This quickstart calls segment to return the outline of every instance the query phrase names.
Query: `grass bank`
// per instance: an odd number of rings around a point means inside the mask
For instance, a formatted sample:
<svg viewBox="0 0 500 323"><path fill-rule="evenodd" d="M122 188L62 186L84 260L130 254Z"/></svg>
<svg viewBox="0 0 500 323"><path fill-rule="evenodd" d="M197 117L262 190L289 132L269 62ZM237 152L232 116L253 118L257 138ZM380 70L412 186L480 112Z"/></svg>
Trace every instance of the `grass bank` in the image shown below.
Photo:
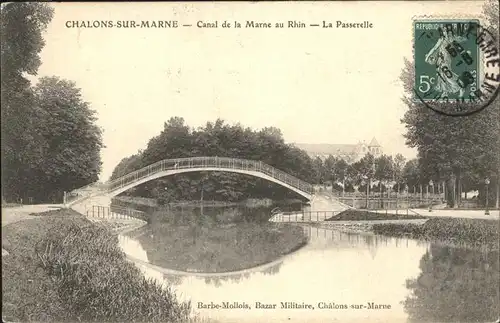
<svg viewBox="0 0 500 323"><path fill-rule="evenodd" d="M128 262L119 247L117 237L105 226L92 223L72 210L55 210L39 218L26 220L8 225L2 228L2 245L11 255L2 258L2 316L5 321L50 321L121 322L138 321L157 322L188 322L191 310L189 303L179 303L171 290L163 288L154 281L145 279L141 272L132 263Z"/></svg>
<svg viewBox="0 0 500 323"><path fill-rule="evenodd" d="M372 228L373 232L377 234L399 237L406 237L430 241L439 241L454 244L464 244L472 246L485 246L495 250L499 250L499 222L495 220L472 219L454 218L431 218L421 225L407 223L397 224L393 223L381 224L374 224Z"/></svg>
<svg viewBox="0 0 500 323"><path fill-rule="evenodd" d="M372 212L364 210L353 209L349 209L340 213L325 220L326 221L359 221L382 220L398 220L421 219L426 219L426 217L418 215L406 214L388 214ZM402 209L401 213L405 212Z"/></svg>

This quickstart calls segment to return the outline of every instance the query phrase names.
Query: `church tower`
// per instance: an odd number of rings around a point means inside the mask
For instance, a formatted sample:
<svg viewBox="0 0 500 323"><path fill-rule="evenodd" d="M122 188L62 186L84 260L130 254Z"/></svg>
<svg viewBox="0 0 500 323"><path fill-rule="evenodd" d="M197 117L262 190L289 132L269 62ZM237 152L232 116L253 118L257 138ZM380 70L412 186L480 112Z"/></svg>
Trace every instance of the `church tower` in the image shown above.
<svg viewBox="0 0 500 323"><path fill-rule="evenodd" d="M375 138L374 136L368 146L369 151L373 156L378 157L381 155L382 155L382 150L380 145Z"/></svg>

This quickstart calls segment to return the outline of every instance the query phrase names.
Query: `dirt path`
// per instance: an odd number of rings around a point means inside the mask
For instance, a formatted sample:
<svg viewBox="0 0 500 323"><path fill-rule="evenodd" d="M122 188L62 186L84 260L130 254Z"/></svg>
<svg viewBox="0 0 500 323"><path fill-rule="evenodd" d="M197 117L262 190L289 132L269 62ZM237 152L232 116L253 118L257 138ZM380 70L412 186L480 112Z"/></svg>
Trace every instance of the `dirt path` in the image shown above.
<svg viewBox="0 0 500 323"><path fill-rule="evenodd" d="M47 211L61 208L61 205L51 204L42 204L38 205L26 205L15 207L6 208L2 208L1 215L1 225L2 227L8 224L16 222L23 220L34 218L34 216L29 215L32 213L39 213Z"/></svg>
<svg viewBox="0 0 500 323"><path fill-rule="evenodd" d="M25 205L16 207L2 208L1 215L1 225L3 231L3 227L9 224L29 219L36 218L30 213L39 213L60 208L60 205L49 205L46 204L42 205ZM9 254L2 246L2 257Z"/></svg>

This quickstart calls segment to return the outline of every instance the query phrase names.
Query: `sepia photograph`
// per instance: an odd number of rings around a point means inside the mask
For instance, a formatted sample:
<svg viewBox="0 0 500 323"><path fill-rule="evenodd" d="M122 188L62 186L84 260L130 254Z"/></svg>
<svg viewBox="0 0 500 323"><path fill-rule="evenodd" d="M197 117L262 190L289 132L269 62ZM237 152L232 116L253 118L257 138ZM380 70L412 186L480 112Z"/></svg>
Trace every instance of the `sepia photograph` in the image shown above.
<svg viewBox="0 0 500 323"><path fill-rule="evenodd" d="M324 322L433 323L500 323L500 97L499 4L497 0L458 1L414 1L28 2L1 3L1 64L2 322L320 323Z"/></svg>

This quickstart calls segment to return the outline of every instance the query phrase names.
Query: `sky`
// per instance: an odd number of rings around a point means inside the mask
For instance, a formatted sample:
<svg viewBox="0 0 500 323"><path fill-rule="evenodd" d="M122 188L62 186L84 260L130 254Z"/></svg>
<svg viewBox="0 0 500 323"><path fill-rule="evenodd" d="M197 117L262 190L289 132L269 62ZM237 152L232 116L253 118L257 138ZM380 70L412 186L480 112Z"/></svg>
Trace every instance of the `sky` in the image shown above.
<svg viewBox="0 0 500 323"><path fill-rule="evenodd" d="M386 2L269 2L265 3L241 2L197 3L193 2L155 3L53 3L54 17L44 36L46 44L41 54L42 63L37 77L53 75L76 82L84 98L97 113L99 126L103 129L103 142L106 147L102 151L103 168L100 180L107 180L120 160L145 148L149 139L161 132L165 121L174 116L183 117L189 126L199 127L220 117L230 124L238 123L258 130L269 125L281 128L286 142L348 144L377 139L387 154L401 153L408 158L414 157L417 151L406 146L404 137L405 127L400 121L407 109L401 100L403 92L399 78L405 57L411 59L413 42L412 19L423 16L448 18L465 13L473 17L480 14L482 1ZM122 21L178 21L179 28L68 28L67 23L103 21ZM307 28L244 28L247 20L272 23L294 21L306 23ZM371 22L374 28L321 28L322 22ZM209 22L218 21L219 28L197 28L198 21ZM220 28L223 21L243 23L242 28ZM318 23L321 27L308 27Z"/></svg>

